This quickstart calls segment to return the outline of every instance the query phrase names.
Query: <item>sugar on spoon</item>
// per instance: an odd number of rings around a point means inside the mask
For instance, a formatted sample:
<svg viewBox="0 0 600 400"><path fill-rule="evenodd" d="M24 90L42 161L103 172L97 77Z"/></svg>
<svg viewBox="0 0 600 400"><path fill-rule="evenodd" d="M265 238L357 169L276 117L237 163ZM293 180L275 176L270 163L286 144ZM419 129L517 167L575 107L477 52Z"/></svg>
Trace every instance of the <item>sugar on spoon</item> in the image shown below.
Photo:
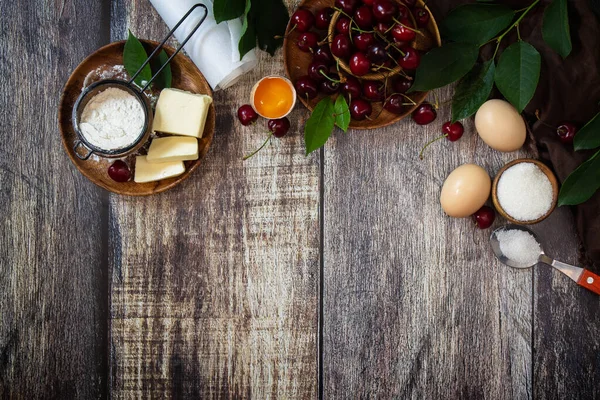
<svg viewBox="0 0 600 400"><path fill-rule="evenodd" d="M490 235L490 243L494 253L501 262L511 267L521 269L530 268L539 263L547 264L562 272L579 285L595 293L600 295L600 276L597 275L583 268L567 264L556 260L546 255L537 236L530 229L516 225L508 225L497 229Z"/></svg>

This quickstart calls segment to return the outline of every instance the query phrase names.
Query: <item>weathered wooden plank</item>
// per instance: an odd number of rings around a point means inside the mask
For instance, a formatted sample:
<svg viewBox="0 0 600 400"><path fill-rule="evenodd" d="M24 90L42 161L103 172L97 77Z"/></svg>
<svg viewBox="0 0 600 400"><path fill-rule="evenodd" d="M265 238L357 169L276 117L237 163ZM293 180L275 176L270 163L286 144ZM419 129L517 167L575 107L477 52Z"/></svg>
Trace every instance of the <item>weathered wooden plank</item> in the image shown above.
<svg viewBox="0 0 600 400"><path fill-rule="evenodd" d="M434 124L422 128L409 121L372 132L352 132L347 135L339 135L326 146L324 153L324 309L322 314L324 335L323 385L325 398L339 398L350 392L356 398L483 398L498 399L531 398L531 338L532 272L512 271L496 262L487 244L489 231L477 231L469 220L458 220L445 217L439 205L439 192L445 177L460 164L474 162L484 167L492 174L517 154L503 155L486 147L476 136L472 122L466 123L466 136L457 143L440 142L428 149L424 162L418 159L419 148L428 140L440 134L441 124L449 118L449 110L442 110ZM441 99L450 98L450 90L443 90L439 95Z"/></svg>
<svg viewBox="0 0 600 400"><path fill-rule="evenodd" d="M600 399L600 336L600 300L598 296L580 287L567 277L549 267L539 265L534 272L534 334L533 338L534 372L533 380L535 397L542 399ZM573 250L578 246L574 223L563 224L563 230L559 232L555 229L560 222L556 220L560 214L564 220L572 221L572 217L568 209L559 209L555 216L541 224L539 232L548 254L559 260L577 265L578 258Z"/></svg>
<svg viewBox="0 0 600 400"><path fill-rule="evenodd" d="M0 100L2 135L0 171L0 200L3 210L0 216L0 398L101 398L107 396L107 293L108 285L106 247L107 200L103 192L85 179L70 162L63 150L57 124L56 109L62 86L72 70L86 55L108 41L108 9L103 2L76 1L57 2L0 2Z"/></svg>
<svg viewBox="0 0 600 400"><path fill-rule="evenodd" d="M110 200L112 257L111 335L113 350L111 361L111 389L115 398L146 397L169 398L316 398L318 369L317 329L318 325L319 235L318 213L319 195L319 166L317 157L303 157L299 110L292 117L292 131L289 137L276 141L251 160L242 163L241 157L261 143L266 131L263 121L254 127L244 128L233 117L233 111L248 98L252 84L262 75L283 73L281 55L272 61L263 54L261 66L230 90L216 93L217 131L207 158L190 179L172 191L151 198L135 199L113 196ZM113 4L113 40L121 39L129 26L138 36L159 39L167 30L147 1L120 1Z"/></svg>

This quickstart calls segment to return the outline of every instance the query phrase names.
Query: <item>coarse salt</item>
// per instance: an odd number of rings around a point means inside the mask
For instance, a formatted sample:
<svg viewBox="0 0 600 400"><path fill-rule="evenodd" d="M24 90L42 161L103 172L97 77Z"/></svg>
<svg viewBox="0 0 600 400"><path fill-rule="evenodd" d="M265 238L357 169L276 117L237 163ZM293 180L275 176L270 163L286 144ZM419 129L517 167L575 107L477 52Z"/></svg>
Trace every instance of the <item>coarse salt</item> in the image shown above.
<svg viewBox="0 0 600 400"><path fill-rule="evenodd" d="M497 188L497 192L498 200L502 209L510 216L516 220L523 221L533 221L547 214L552 207L553 199L553 188L551 183L547 176L538 166L533 163L527 162L521 162L507 169L500 177Z"/></svg>
<svg viewBox="0 0 600 400"><path fill-rule="evenodd" d="M91 144L103 150L117 150L131 145L141 136L145 121L144 109L138 100L131 94L124 90L115 88L108 88L94 96L85 107L81 116L79 126L84 138Z"/></svg>
<svg viewBox="0 0 600 400"><path fill-rule="evenodd" d="M515 229L511 229L507 230L501 230L496 233L501 253L507 258L521 267L528 267L537 263L542 250L535 237L526 231Z"/></svg>

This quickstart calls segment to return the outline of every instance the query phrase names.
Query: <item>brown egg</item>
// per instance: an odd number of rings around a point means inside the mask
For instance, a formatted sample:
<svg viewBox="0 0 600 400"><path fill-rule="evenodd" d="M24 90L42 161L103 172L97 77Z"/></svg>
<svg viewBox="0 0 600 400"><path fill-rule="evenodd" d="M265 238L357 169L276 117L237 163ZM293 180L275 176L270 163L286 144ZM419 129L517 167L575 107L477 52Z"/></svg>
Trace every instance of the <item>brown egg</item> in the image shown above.
<svg viewBox="0 0 600 400"><path fill-rule="evenodd" d="M473 164L465 164L455 169L446 179L441 190L440 201L442 207L445 213L452 217L462 218L470 216L483 206L489 197L491 189L491 179L487 172L480 166Z"/></svg>
<svg viewBox="0 0 600 400"><path fill-rule="evenodd" d="M526 139L526 127L523 119L516 109L509 103L503 100L493 99L484 103L477 112L475 118L475 123L476 129L479 135L484 142L495 150L506 152L516 151L522 147Z"/></svg>

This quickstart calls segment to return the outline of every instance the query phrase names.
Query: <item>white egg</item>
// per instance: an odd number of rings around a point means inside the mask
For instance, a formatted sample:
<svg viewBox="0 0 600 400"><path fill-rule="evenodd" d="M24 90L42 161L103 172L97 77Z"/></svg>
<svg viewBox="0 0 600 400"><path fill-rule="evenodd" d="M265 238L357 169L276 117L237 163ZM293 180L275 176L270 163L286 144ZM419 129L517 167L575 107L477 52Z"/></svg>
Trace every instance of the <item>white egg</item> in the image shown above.
<svg viewBox="0 0 600 400"><path fill-rule="evenodd" d="M470 216L482 207L489 197L491 189L491 179L487 172L480 166L473 164L464 164L455 169L446 179L441 190L440 201L442 207L445 213L452 217L462 218Z"/></svg>
<svg viewBox="0 0 600 400"><path fill-rule="evenodd" d="M516 151L522 147L526 139L527 133L525 123L522 117L512 105L504 100L492 99L484 103L477 112L475 118L475 124L477 132L483 141L492 148L499 151L506 152Z"/></svg>

